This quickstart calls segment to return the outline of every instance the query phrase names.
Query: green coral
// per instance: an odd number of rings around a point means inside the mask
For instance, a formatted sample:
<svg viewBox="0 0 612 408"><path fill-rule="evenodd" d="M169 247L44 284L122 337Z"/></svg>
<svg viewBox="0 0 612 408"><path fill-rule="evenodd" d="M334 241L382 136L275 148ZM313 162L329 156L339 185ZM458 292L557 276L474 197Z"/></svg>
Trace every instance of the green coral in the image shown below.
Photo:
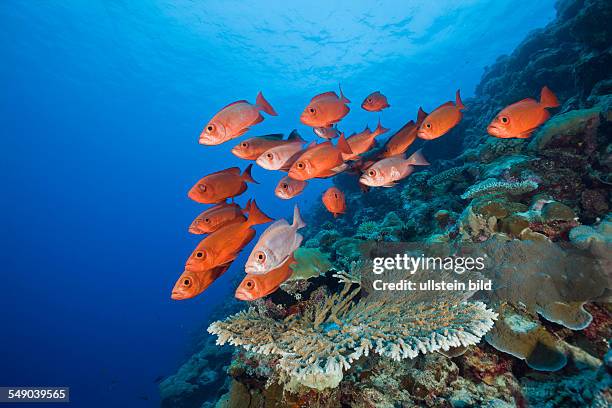
<svg viewBox="0 0 612 408"><path fill-rule="evenodd" d="M539 184L534 181L530 180L517 181L519 182L501 181L493 178L489 178L469 188L465 193L461 195L461 199L469 199L488 194L498 194L521 195L537 189Z"/></svg>

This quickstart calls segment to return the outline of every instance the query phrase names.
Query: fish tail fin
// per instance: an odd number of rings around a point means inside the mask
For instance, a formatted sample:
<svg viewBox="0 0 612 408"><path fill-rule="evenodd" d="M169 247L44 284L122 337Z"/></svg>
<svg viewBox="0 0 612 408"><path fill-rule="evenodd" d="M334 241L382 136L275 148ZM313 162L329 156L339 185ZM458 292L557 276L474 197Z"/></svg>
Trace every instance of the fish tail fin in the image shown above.
<svg viewBox="0 0 612 408"><path fill-rule="evenodd" d="M296 129L293 129L287 139L289 141L301 141L299 142L304 143L306 142L301 136Z"/></svg>
<svg viewBox="0 0 612 408"><path fill-rule="evenodd" d="M347 103L345 104L351 103L349 99L344 96L346 95L344 95L341 87L339 83L340 100L344 103Z"/></svg>
<svg viewBox="0 0 612 408"><path fill-rule="evenodd" d="M273 221L273 220L260 210L257 205L255 200L252 200L249 204L248 210L249 214L248 222L250 226L257 225L267 223Z"/></svg>
<svg viewBox="0 0 612 408"><path fill-rule="evenodd" d="M252 163L247 166L242 174L242 177L244 181L253 183L258 184L260 184L252 177L251 172L253 165Z"/></svg>
<svg viewBox="0 0 612 408"><path fill-rule="evenodd" d="M461 99L460 92L459 88L456 92L456 107L460 110L465 110L466 108Z"/></svg>
<svg viewBox="0 0 612 408"><path fill-rule="evenodd" d="M376 137L389 131L389 129L388 128L384 128L381 124L380 118L379 116L377 126L373 133L374 135L374 137Z"/></svg>
<svg viewBox="0 0 612 408"><path fill-rule="evenodd" d="M351 155L353 154L352 150L350 146L346 140L343 132L342 132L338 139L338 141L337 145L340 151L345 154Z"/></svg>
<svg viewBox="0 0 612 408"><path fill-rule="evenodd" d="M302 218L298 207L297 204L294 206L293 225L296 230L305 227L306 225Z"/></svg>
<svg viewBox="0 0 612 408"><path fill-rule="evenodd" d="M540 105L545 108L554 108L559 106L559 102L555 94L546 86L544 86L541 91L540 101Z"/></svg>
<svg viewBox="0 0 612 408"><path fill-rule="evenodd" d="M272 116L277 116L277 114L275 110L274 109L264 97L261 91L260 91L257 96L256 101L256 105L262 110L268 114Z"/></svg>
<svg viewBox="0 0 612 408"><path fill-rule="evenodd" d="M427 160L422 153L422 149L419 149L408 158L407 160L410 165L419 165L423 166L430 165L430 164Z"/></svg>
<svg viewBox="0 0 612 408"><path fill-rule="evenodd" d="M249 213L251 205L252 200L249 198L246 203L244 209L243 207L242 212L245 216L246 215Z"/></svg>
<svg viewBox="0 0 612 408"><path fill-rule="evenodd" d="M417 117L416 126L419 127L428 115L422 108L423 107L419 107L418 114L417 112Z"/></svg>

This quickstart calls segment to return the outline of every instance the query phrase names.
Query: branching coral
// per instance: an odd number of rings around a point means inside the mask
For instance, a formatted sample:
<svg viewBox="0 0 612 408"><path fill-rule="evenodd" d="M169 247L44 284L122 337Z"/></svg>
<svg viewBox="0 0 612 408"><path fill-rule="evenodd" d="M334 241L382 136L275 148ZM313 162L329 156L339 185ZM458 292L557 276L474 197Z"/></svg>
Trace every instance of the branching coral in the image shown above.
<svg viewBox="0 0 612 408"><path fill-rule="evenodd" d="M456 302L445 301L413 303L386 299L351 301L359 294L359 289L351 290L349 284L342 291L326 298L324 302L300 315L292 315L280 321L262 316L253 308L212 324L207 331L218 336L217 344L229 343L263 354L275 354L280 357L278 366L290 379L310 388L322 389L336 387L343 378L343 371L349 369L353 362L363 356L368 356L371 351L385 357L397 360L416 357L420 353L426 353L479 343L480 339L493 325L496 314L479 302Z"/></svg>
<svg viewBox="0 0 612 408"><path fill-rule="evenodd" d="M498 193L513 195L521 195L536 190L539 184L531 180L525 180L517 182L501 181L493 178L489 178L469 188L465 193L461 195L461 198L468 199L487 194Z"/></svg>

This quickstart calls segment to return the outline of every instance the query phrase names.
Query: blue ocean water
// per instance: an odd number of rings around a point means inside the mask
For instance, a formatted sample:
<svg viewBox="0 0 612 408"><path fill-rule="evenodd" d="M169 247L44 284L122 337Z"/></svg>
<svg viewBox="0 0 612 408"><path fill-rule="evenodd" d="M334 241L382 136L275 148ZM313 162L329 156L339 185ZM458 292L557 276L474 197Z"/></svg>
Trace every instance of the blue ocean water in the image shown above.
<svg viewBox="0 0 612 408"><path fill-rule="evenodd" d="M349 133L375 124L379 116L385 126L397 131L422 106L428 111L452 97L459 87L464 98L471 96L485 66L514 49L530 30L542 27L554 17L553 1L399 1L330 3L149 1L74 1L56 2L0 1L0 115L3 234L1 240L0 309L0 385L71 386L74 407L153 406L158 404L156 377L172 373L183 359L208 313L234 288L229 285L230 275L241 274L248 247L226 275L198 298L180 302L170 300L170 291L198 237L188 235L187 226L203 207L187 199L186 192L203 175L234 165L247 165L229 152L235 141L211 148L196 143L203 126L219 108L241 98L253 102L260 89L279 114L254 127L247 135L288 132L295 128L308 140L315 140L312 131L299 123L299 114L314 94L336 89L340 82L353 110L340 126ZM328 181L313 181L299 199L284 202L272 194L280 175L256 167L252 173L257 182L238 201L254 196L263 210L274 218L289 217L295 200L303 209L318 200ZM377 89L387 95L392 107L379 115L358 108L364 97ZM454 142L446 138L436 141L441 152Z"/></svg>

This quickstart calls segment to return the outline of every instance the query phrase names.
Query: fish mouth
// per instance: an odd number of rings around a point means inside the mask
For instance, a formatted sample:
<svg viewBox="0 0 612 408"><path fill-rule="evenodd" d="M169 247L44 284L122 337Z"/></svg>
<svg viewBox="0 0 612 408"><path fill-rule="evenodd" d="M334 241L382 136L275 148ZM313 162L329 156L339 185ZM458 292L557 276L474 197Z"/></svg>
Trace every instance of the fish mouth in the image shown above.
<svg viewBox="0 0 612 408"><path fill-rule="evenodd" d="M238 288L235 293L235 297L240 300L247 301L249 301L254 300L254 296L249 292L240 288Z"/></svg>
<svg viewBox="0 0 612 408"><path fill-rule="evenodd" d="M190 226L188 230L189 233L199 235L206 233L202 231L197 227L193 226L192 226Z"/></svg>
<svg viewBox="0 0 612 408"><path fill-rule="evenodd" d="M422 139L431 139L424 130L418 130L417 132L417 136Z"/></svg>
<svg viewBox="0 0 612 408"><path fill-rule="evenodd" d="M176 300L184 300L185 298L185 296L179 292L177 291L172 291L171 295L171 299Z"/></svg>
<svg viewBox="0 0 612 408"><path fill-rule="evenodd" d="M487 131L490 135L494 136L498 136L501 134L501 130L500 128L493 124L492 124L487 127Z"/></svg>

